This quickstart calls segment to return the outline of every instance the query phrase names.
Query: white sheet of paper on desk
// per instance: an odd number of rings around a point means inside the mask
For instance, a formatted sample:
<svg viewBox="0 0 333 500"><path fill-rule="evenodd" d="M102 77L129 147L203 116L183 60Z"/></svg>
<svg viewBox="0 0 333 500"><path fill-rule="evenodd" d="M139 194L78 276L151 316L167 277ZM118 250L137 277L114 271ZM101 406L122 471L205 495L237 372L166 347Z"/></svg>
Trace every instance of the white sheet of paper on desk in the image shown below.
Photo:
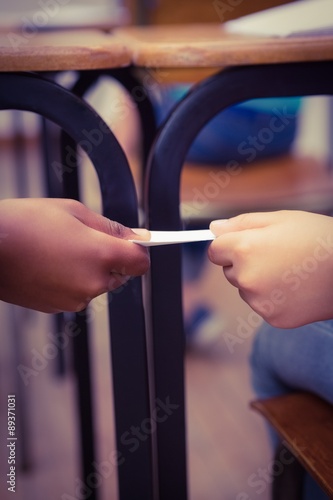
<svg viewBox="0 0 333 500"><path fill-rule="evenodd" d="M327 33L329 32L333 33L333 0L298 0L298 1L280 6L275 7L226 22L222 26L227 32L248 35L271 36L286 36Z"/></svg>
<svg viewBox="0 0 333 500"><path fill-rule="evenodd" d="M174 231L150 231L151 236L150 240L129 240L135 243L139 244L143 246L149 246L166 245L183 243L203 241L212 241L216 236L208 229L203 230Z"/></svg>

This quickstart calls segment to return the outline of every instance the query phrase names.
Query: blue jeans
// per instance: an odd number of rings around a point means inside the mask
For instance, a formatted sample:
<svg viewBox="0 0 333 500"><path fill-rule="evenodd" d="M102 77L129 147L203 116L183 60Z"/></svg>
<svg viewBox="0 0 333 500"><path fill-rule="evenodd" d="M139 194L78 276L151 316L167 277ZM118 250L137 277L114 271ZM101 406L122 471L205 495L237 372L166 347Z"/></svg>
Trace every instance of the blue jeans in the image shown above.
<svg viewBox="0 0 333 500"><path fill-rule="evenodd" d="M252 379L253 387L257 397L261 399L277 396L299 390L309 391L316 394L322 398L333 404L333 320L328 320L293 329L278 329L264 323L257 333L254 343L251 357ZM328 498L308 475L306 476L305 495L305 500L323 500ZM273 446L277 445L278 437L272 432Z"/></svg>

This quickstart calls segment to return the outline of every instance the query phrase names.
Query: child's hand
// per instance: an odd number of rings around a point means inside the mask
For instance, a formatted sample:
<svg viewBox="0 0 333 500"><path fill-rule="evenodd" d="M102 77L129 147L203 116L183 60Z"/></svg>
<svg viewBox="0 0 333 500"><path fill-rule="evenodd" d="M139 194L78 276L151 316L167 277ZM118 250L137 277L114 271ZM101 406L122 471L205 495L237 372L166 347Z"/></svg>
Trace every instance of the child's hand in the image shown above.
<svg viewBox="0 0 333 500"><path fill-rule="evenodd" d="M279 212L244 214L225 221L212 221L210 228L219 237L211 243L208 254L213 263L223 266L224 274L231 284L238 288L240 296L259 314L272 325L283 328L300 326L308 323L333 317L333 221L331 217L299 211L277 211Z"/></svg>
<svg viewBox="0 0 333 500"><path fill-rule="evenodd" d="M146 272L149 266L149 256L146 249L127 240L133 238L149 239L149 231L140 230L141 235L134 234L132 230L93 212L80 203L73 200L53 199L42 199L17 199L0 201L0 299L15 304L45 312L76 311L83 309L94 297L123 285L132 276L140 275Z"/></svg>

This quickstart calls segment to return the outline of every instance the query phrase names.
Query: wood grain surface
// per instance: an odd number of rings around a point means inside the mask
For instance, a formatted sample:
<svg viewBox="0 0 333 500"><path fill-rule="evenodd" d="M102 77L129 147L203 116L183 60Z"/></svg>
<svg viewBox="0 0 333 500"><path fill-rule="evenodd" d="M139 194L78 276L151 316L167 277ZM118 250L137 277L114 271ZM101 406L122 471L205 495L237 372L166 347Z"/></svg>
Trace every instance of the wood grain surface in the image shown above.
<svg viewBox="0 0 333 500"><path fill-rule="evenodd" d="M277 38L243 36L225 33L221 24L209 24L171 25L120 28L110 33L100 31L82 30L72 30L30 34L10 32L0 34L0 71L47 71L109 68L126 66L131 63L139 67L160 68L207 68L211 69L234 65L260 64L324 60L333 60L333 36L317 36Z"/></svg>
<svg viewBox="0 0 333 500"><path fill-rule="evenodd" d="M181 68L202 67L220 67L231 65L259 64L327 60L333 60L333 36L324 36L288 37L284 38L244 36L227 33L220 24L192 24L190 25L171 25L122 28L115 31L117 38L124 41L127 47L131 50L133 63L138 66L151 67Z"/></svg>
<svg viewBox="0 0 333 500"><path fill-rule="evenodd" d="M92 69L123 67L129 65L131 61L131 50L121 41L116 40L113 35L94 30L65 30L59 31L32 34L28 36L21 32L0 33L0 71L50 71Z"/></svg>
<svg viewBox="0 0 333 500"><path fill-rule="evenodd" d="M298 459L313 476L328 494L329 498L333 498L333 406L316 396L309 393L296 393L288 395L255 402L251 405L257 410L269 421L286 442L288 446Z"/></svg>

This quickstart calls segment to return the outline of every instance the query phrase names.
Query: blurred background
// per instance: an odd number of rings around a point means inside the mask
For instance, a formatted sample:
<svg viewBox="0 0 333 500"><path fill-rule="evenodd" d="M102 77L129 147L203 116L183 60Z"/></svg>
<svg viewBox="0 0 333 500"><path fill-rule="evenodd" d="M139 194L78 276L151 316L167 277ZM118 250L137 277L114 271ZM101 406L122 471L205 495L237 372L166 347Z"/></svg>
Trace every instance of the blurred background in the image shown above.
<svg viewBox="0 0 333 500"><path fill-rule="evenodd" d="M184 250L184 271L183 294L187 341L186 364L186 383L190 500L268 500L270 489L269 475L273 461L263 420L248 407L254 396L251 386L249 356L258 321L225 279L222 270L207 262L206 247L190 246ZM18 465L16 498L20 500L46 500L89 498L89 491L81 490L81 497L75 493L80 484L78 420L76 400L76 383L69 345L56 344L60 334L53 317L0 302L0 424L1 434L0 459L0 499L12 498L6 488L7 452L4 441L7 425L7 394L16 394L18 435L17 450ZM257 204L260 197L267 198L272 188L277 201L274 208L286 207L286 196L294 191L301 196L300 208L330 213L330 207L319 180L323 179L328 190L327 175L330 170L331 99L324 97L312 97L291 103L295 117L282 145L278 137L274 137L262 158L243 166L241 175L234 178L223 195L219 214L221 218L255 207L248 195L250 186ZM217 23L288 1L244 0L240 2L149 0L139 2L115 0L71 0L62 3L56 23L72 26L105 23L106 15L110 26L133 24L165 24L198 22ZM41 137L45 122L30 112L0 112L0 198L46 196ZM102 296L90 304L90 342L94 407L96 425L97 463L105 462L115 448L114 437L109 337L106 298ZM134 177L140 191L140 134L136 112L129 98L115 81L103 77L87 98L110 126L127 154ZM226 162L235 158L237 147L254 129L237 129L237 120L241 120L242 108L233 118L235 149L226 155L219 150L213 159L208 157L211 150L206 141L212 133L223 134L225 123L216 122L196 144L188 161L182 185L182 206L186 217L203 172L222 172ZM30 19L41 7L40 0L1 0L1 28L11 27ZM82 153L80 168L82 201L93 210L101 211L101 203L97 178L88 158ZM175 81L171 86L158 81L155 105L158 120L192 83ZM117 499L116 471L111 469L98 487L101 500ZM56 160L59 131L51 124L47 124L51 139L51 154ZM265 111L254 103L255 115L269 112L280 103L266 103ZM128 112L124 118L114 113L114 102L121 102ZM75 80L75 75L70 72L59 76L61 84ZM280 102L282 110L287 102Z"/></svg>

